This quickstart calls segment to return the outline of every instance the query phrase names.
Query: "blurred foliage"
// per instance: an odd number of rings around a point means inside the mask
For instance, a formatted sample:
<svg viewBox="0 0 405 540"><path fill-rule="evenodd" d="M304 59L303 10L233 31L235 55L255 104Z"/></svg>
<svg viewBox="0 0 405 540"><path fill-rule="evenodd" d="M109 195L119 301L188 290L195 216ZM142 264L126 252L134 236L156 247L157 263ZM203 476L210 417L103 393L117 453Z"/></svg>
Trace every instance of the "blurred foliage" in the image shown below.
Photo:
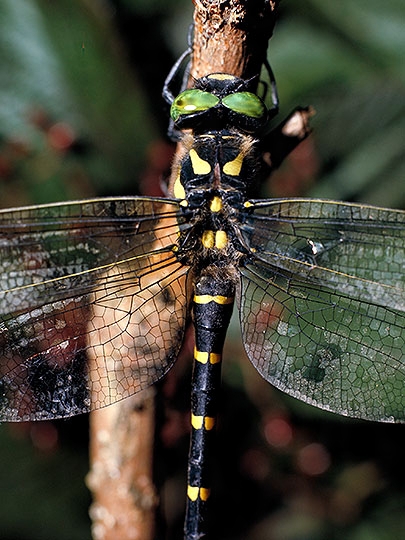
<svg viewBox="0 0 405 540"><path fill-rule="evenodd" d="M403 142L405 130L405 64L403 58L405 43L403 24L405 7L401 0L389 0L383 5L375 0L345 1L337 2L321 0L291 0L282 4L282 16L270 47L272 65L277 77L283 110L293 107L297 103L312 104L317 113L313 120L316 155L319 160L314 182L304 194L312 196L339 199L400 208L405 207L405 151Z"/></svg>
<svg viewBox="0 0 405 540"><path fill-rule="evenodd" d="M170 167L171 151L164 141L168 113L160 95L165 76L176 56L185 46L193 7L190 0L4 0L0 2L0 195L2 207L110 194L159 193L159 178ZM402 427L349 421L305 406L271 389L245 360L241 363L226 361L222 424L220 435L215 527L221 540L396 540L404 534L405 499ZM398 207L405 206L404 172L405 92L405 34L403 27L405 8L404 0L339 0L284 0L268 53L278 81L283 116L298 104L312 104L317 113L313 120L314 136L303 144L268 182L267 194L321 196ZM84 418L61 423L0 427L0 483L3 503L0 507L0 539L5 540L69 540L90 538L90 524L86 515L89 498L83 482L86 469L87 426ZM171 526L167 539L181 539L183 488L188 435L165 426L166 450L162 466L169 477L162 494ZM188 386L178 388L171 404L187 416ZM235 359L242 355L232 335L226 356Z"/></svg>

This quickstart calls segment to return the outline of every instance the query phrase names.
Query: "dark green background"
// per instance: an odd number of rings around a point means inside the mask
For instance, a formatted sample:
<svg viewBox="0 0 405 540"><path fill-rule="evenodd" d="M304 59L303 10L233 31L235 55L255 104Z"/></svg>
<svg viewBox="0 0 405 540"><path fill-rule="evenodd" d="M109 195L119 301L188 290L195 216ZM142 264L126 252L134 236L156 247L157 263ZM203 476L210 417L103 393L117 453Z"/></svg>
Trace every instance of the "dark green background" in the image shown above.
<svg viewBox="0 0 405 540"><path fill-rule="evenodd" d="M164 141L168 113L160 96L163 81L174 59L184 49L192 12L191 0L0 0L0 205L4 207L102 195L159 194L159 179L170 166L170 148ZM398 540L405 529L405 474L402 427L345 420L287 399L262 381L243 357L242 369L237 362L240 350L233 344L226 353L231 360L226 364L222 428L220 436L216 514L216 528L222 540ZM278 81L282 118L296 105L313 104L318 114L313 118L314 135L279 171L265 188L267 196L299 195L320 196L400 208L405 206L405 63L404 0L284 0L268 53ZM91 538L87 510L90 499L83 482L87 469L87 428L86 417L49 425L0 426L0 540L83 540ZM163 438L167 501L182 498L188 433L165 426ZM291 429L291 439L279 447L265 440L266 425ZM180 539L182 509L166 504L172 530L166 538ZM186 415L188 389L186 383L169 405ZM64 150L54 146L55 126L73 137Z"/></svg>

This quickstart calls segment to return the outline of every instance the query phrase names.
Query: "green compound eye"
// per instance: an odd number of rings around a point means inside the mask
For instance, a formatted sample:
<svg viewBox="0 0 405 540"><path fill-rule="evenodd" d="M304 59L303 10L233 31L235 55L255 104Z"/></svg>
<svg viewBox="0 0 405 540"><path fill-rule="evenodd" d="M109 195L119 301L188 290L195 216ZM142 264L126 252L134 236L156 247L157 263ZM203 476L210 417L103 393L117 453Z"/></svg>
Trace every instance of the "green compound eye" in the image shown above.
<svg viewBox="0 0 405 540"><path fill-rule="evenodd" d="M171 118L175 121L182 115L192 114L210 109L219 103L219 98L211 93L196 89L189 89L179 94L175 99L171 107Z"/></svg>
<svg viewBox="0 0 405 540"><path fill-rule="evenodd" d="M222 99L222 103L228 108L237 113L239 113L249 117L255 118L259 118L263 117L266 113L266 108L264 104L260 98L256 95L252 93L248 92L239 92L226 96Z"/></svg>

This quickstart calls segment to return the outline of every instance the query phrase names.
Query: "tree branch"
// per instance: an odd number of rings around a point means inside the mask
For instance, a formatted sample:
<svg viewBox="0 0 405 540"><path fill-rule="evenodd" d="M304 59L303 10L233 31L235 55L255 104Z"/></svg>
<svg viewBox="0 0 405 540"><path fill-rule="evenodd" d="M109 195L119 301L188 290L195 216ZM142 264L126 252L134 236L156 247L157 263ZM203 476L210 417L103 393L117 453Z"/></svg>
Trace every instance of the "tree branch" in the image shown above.
<svg viewBox="0 0 405 540"><path fill-rule="evenodd" d="M222 72L248 79L259 74L266 57L268 42L272 35L276 19L279 0L194 0L195 7L194 20L194 36L191 69L192 77L199 78L210 73Z"/></svg>
<svg viewBox="0 0 405 540"><path fill-rule="evenodd" d="M90 458L91 468L86 480L89 488L92 492L94 500L90 509L90 515L92 519L92 531L94 540L152 540L154 536L155 511L157 504L157 498L152 481L152 466L154 431L154 391L151 389L106 408L95 411L90 415Z"/></svg>

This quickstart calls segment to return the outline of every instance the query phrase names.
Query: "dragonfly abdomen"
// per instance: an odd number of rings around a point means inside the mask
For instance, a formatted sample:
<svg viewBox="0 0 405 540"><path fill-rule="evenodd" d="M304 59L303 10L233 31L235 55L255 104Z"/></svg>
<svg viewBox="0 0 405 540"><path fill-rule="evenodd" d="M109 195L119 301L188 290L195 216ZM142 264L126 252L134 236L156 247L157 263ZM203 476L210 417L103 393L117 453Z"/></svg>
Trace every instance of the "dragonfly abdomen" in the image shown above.
<svg viewBox="0 0 405 540"><path fill-rule="evenodd" d="M209 273L201 277L195 284L195 292L193 300L193 310L195 333L195 341L191 405L191 436L188 473L187 506L185 525L185 540L195 540L202 537L200 531L205 531L206 511L207 503L210 496L211 476L210 456L213 454L212 447L214 443L216 418L217 414L221 374L222 352L226 333L231 316L234 302L235 288L234 282L227 271L219 271L214 274Z"/></svg>

